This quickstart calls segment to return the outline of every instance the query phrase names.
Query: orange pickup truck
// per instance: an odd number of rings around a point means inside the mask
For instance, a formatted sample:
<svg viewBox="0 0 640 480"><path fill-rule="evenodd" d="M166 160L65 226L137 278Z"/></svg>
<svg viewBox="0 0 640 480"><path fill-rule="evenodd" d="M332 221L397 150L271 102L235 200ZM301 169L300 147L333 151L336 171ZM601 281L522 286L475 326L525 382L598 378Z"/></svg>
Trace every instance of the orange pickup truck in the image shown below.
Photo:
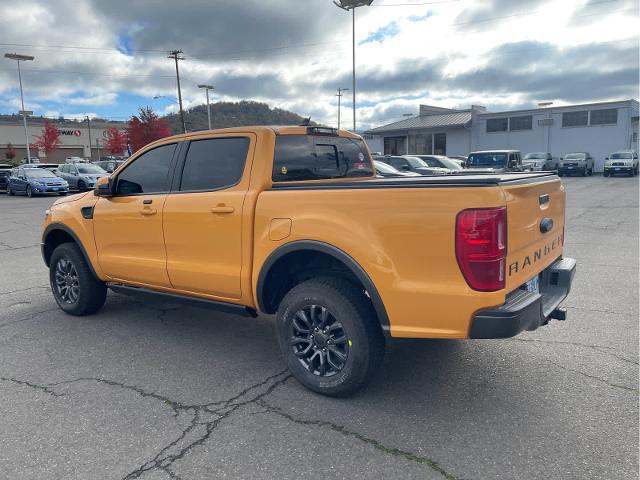
<svg viewBox="0 0 640 480"><path fill-rule="evenodd" d="M57 200L47 212L42 234L42 251L54 297L65 313L82 316L98 311L105 302L107 289L163 298L245 315L276 314L276 334L285 360L293 375L308 388L330 396L352 393L380 370L386 337L441 338L505 338L543 325L553 318L564 320L566 313L559 305L568 294L575 270L575 260L563 257L565 194L560 178L550 173L465 174L429 177L377 178L366 144L358 135L323 127L286 126L282 127L243 127L178 135L155 142L140 150L108 177L99 180L94 191Z"/></svg>

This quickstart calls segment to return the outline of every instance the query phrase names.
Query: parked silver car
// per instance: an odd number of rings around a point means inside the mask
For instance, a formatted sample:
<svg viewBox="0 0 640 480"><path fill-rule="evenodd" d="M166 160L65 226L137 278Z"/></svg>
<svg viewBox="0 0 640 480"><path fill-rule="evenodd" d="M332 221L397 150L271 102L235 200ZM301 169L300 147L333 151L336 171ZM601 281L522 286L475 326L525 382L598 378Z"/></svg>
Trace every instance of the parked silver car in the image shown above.
<svg viewBox="0 0 640 480"><path fill-rule="evenodd" d="M96 182L99 178L109 175L106 171L97 165L84 163L67 163L59 166L57 175L66 180L71 188L77 189L79 191L85 191L94 188Z"/></svg>
<svg viewBox="0 0 640 480"><path fill-rule="evenodd" d="M610 156L605 158L604 172L603 174L605 177L612 176L616 174L624 173L630 176L638 175L639 171L639 165L638 154L632 150L625 150L612 153Z"/></svg>
<svg viewBox="0 0 640 480"><path fill-rule="evenodd" d="M548 152L530 152L524 156L522 163L525 170L536 171L552 171L557 170L559 163L558 159Z"/></svg>
<svg viewBox="0 0 640 480"><path fill-rule="evenodd" d="M569 153L560 158L558 172L558 176L578 174L584 176L593 174L594 161L591 155L587 152L575 152L573 153Z"/></svg>

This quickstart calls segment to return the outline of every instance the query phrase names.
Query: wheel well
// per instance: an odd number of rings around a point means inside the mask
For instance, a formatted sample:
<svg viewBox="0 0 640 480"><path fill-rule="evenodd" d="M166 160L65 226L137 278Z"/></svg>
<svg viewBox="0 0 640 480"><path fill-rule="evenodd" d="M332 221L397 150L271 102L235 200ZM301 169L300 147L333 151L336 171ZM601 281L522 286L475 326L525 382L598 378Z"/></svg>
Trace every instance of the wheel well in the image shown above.
<svg viewBox="0 0 640 480"><path fill-rule="evenodd" d="M62 244L71 242L75 243L75 238L67 232L61 229L55 229L47 233L44 241L43 248L43 255L46 265L49 266L50 261L52 254L56 247Z"/></svg>
<svg viewBox="0 0 640 480"><path fill-rule="evenodd" d="M262 308L264 312L272 314L276 312L281 301L288 291L298 284L309 279L321 276L330 276L342 278L361 288L364 295L365 287L355 274L340 260L326 253L312 250L298 250L285 254L270 267L262 283L261 290Z"/></svg>

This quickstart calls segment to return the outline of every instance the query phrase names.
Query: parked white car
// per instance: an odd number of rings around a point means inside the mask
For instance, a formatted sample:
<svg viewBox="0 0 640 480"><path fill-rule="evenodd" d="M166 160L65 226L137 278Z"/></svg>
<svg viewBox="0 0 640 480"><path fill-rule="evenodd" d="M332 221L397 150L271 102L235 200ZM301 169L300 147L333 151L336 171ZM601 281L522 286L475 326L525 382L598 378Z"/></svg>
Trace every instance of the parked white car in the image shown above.
<svg viewBox="0 0 640 480"><path fill-rule="evenodd" d="M622 150L624 151L613 152L610 156L605 158L604 172L603 174L605 177L612 176L616 174L624 173L630 176L638 175L639 169L639 161L637 152L630 150Z"/></svg>

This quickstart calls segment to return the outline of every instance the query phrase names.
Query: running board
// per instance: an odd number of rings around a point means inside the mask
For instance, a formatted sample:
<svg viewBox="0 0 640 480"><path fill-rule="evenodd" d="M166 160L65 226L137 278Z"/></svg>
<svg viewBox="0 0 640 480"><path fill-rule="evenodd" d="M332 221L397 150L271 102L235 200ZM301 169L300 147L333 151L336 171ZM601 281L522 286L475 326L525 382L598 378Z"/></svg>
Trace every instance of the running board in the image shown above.
<svg viewBox="0 0 640 480"><path fill-rule="evenodd" d="M180 303L191 306L219 311L221 312L234 314L246 317L250 317L254 318L258 316L256 310L245 306L229 303L182 295L156 291L140 287L135 287L112 283L107 283L107 287L115 292L130 295L141 296L154 301L162 301Z"/></svg>

